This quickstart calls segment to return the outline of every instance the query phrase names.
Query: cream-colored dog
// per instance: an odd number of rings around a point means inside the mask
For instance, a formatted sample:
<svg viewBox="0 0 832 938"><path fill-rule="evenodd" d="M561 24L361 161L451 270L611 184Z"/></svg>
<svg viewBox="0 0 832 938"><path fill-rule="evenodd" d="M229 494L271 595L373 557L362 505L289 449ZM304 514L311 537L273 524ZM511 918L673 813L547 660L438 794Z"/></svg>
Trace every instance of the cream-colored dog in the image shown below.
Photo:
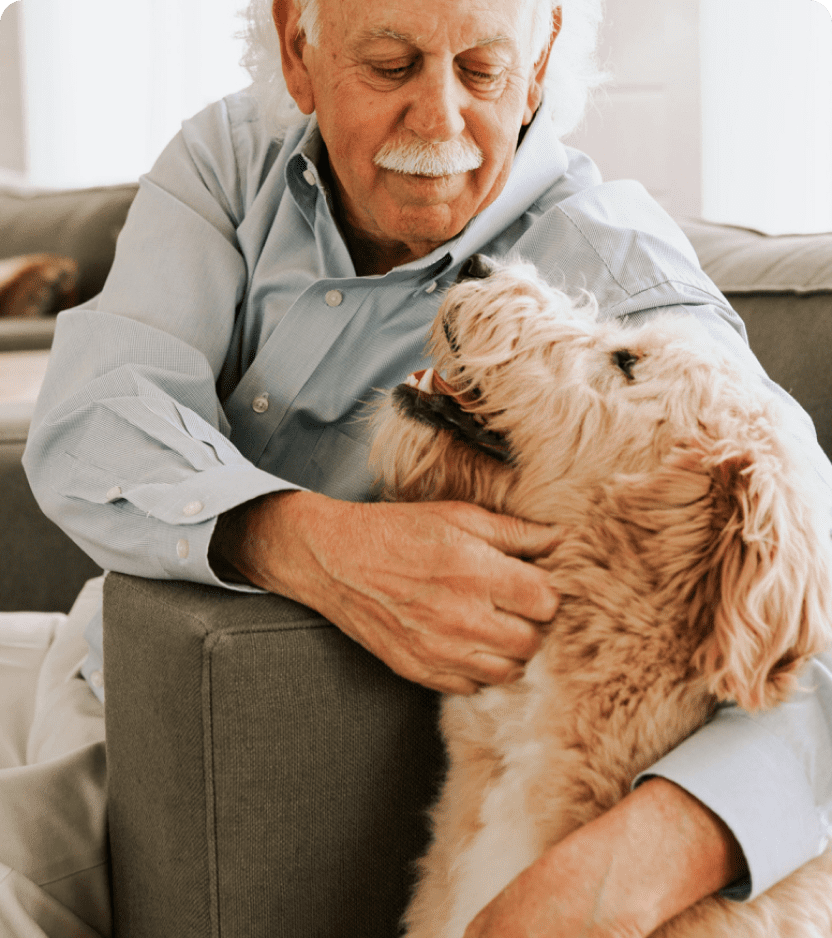
<svg viewBox="0 0 832 938"><path fill-rule="evenodd" d="M376 417L374 459L389 497L404 500L460 499L560 528L560 542L544 564L562 598L558 612L520 682L443 700L442 727L449 757L448 778L432 816L435 839L421 865L421 880L405 918L408 938L460 938L477 913L547 847L612 806L628 792L633 778L708 720L721 700L752 710L771 707L788 697L808 656L828 646L832 637L832 607L829 497L791 456L777 401L756 377L741 373L692 319L669 316L635 328L596 319L592 300L578 305L544 283L528 265L511 265L452 287L431 333L436 372L418 374L389 394ZM827 853L747 905L710 897L657 931L664 938L828 938L832 933L832 861Z"/></svg>

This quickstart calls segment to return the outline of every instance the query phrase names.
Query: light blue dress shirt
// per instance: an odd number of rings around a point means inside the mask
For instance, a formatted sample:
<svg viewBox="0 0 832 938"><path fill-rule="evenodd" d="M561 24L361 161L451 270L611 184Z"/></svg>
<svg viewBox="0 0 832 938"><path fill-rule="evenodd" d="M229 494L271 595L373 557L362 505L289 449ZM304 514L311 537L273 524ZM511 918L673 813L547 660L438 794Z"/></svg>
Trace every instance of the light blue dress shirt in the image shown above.
<svg viewBox="0 0 832 938"><path fill-rule="evenodd" d="M590 159L560 143L541 110L522 140L504 191L452 241L426 257L376 277L359 277L336 225L320 172L326 157L314 118L291 129L282 142L265 131L252 96L242 91L190 119L140 183L104 291L94 300L59 316L51 360L23 462L42 508L104 568L152 578L185 579L242 590L217 579L206 558L217 515L260 495L300 486L352 501L371 497L366 424L361 419L375 393L429 363L424 358L425 331L464 260L477 250L498 257L512 253L533 261L546 278L570 291L592 290L605 317L640 319L680 306L695 313L718 341L767 381L746 343L744 326L698 264L694 251L675 224L636 181L603 182ZM671 778L706 803L731 826L748 858L752 881L735 894L755 896L824 848L832 819L832 674L826 659L814 661L805 681L812 691L769 713L753 716L729 706L648 772ZM806 414L793 402L795 442L828 478L830 471ZM101 668L101 616L92 622L86 676Z"/></svg>

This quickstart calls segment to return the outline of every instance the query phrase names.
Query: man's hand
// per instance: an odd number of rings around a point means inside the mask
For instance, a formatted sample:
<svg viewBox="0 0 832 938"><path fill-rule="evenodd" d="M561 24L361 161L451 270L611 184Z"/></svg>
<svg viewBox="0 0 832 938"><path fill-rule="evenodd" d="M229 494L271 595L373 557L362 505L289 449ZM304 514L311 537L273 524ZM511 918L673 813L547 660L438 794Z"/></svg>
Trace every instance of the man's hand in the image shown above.
<svg viewBox="0 0 832 938"><path fill-rule="evenodd" d="M261 498L222 518L212 541L211 562L227 561L253 584L310 605L404 677L445 693L471 694L481 685L508 682L520 677L522 667L540 646L537 624L552 621L559 601L543 570L522 560L543 556L553 548L556 538L551 528L492 513L465 503L370 504L342 502L314 493L294 491Z"/></svg>
<svg viewBox="0 0 832 938"><path fill-rule="evenodd" d="M703 804L670 781L655 777L640 786L611 810L568 836L512 881L470 924L463 938L643 938L689 906L738 879L746 867L740 847L726 825Z"/></svg>

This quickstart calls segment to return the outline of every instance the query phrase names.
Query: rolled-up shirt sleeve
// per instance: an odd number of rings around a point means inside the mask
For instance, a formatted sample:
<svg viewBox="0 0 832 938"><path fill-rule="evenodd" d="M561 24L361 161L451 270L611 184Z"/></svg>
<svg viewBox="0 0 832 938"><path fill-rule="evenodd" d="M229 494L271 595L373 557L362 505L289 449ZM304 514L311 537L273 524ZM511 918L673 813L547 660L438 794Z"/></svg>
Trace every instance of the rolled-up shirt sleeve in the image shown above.
<svg viewBox="0 0 832 938"><path fill-rule="evenodd" d="M153 578L178 578L218 584L207 562L208 547L218 514L260 495L293 487L248 462L228 440L227 423L216 396L213 375L202 355L173 337L140 323L87 310L74 310L57 325L56 353L25 454L29 480L45 513L53 517L101 567ZM64 375L77 376L90 370L79 363L88 357L103 373L52 407L51 396L59 397ZM125 342L132 351L129 365L108 360L117 357Z"/></svg>
<svg viewBox="0 0 832 938"><path fill-rule="evenodd" d="M38 401L23 461L33 491L42 508L103 568L154 578L176 578L218 584L206 557L218 514L260 495L296 487L253 465L229 441L230 429L216 390L247 283L246 264L237 244L237 225L243 209L236 154L219 107L187 125L167 148L150 174L143 178L118 243L114 264L102 293L88 304L60 314L46 378Z"/></svg>
<svg viewBox="0 0 832 938"><path fill-rule="evenodd" d="M723 894L734 899L752 899L826 849L832 828L832 656L823 653L811 661L803 675L800 688L790 700L767 712L750 714L733 705L720 708L713 719L636 779L635 786L652 776L661 776L675 782L710 808L728 825L744 852L750 877L727 888Z"/></svg>

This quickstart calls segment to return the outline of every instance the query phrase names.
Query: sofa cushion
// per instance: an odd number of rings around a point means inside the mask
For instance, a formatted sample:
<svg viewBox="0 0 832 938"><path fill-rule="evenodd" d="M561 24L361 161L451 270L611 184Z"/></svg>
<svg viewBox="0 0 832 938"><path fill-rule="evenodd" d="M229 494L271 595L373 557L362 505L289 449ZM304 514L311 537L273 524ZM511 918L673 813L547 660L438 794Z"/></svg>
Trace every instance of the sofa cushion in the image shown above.
<svg viewBox="0 0 832 938"><path fill-rule="evenodd" d="M78 302L84 302L101 291L114 256L116 239L137 190L136 184L61 191L34 191L6 188L0 190L0 259L35 253L53 253L74 259L79 264Z"/></svg>
<svg viewBox="0 0 832 938"><path fill-rule="evenodd" d="M806 294L832 291L832 234L770 236L748 229L712 223L697 219L681 219L680 225L694 247L704 270L726 295L749 293L783 293Z"/></svg>
<svg viewBox="0 0 832 938"><path fill-rule="evenodd" d="M195 584L155 581L110 574L104 584L104 625L109 815L116 936L284 938L393 938L427 840L426 808L433 798L445 763L436 725L437 694L404 679L311 610L275 595L252 596Z"/></svg>

